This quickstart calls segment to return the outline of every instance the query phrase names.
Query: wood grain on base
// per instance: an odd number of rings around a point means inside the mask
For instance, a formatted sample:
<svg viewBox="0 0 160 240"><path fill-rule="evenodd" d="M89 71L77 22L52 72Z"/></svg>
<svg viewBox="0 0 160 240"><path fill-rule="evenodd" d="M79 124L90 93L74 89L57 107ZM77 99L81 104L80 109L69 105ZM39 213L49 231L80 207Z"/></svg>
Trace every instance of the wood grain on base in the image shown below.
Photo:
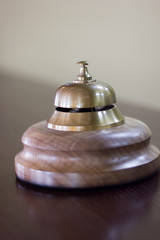
<svg viewBox="0 0 160 240"><path fill-rule="evenodd" d="M109 129L98 130L94 131L74 132L50 130L46 128L46 121L35 124L28 129L24 134L22 138L22 142L25 148L15 157L15 167L16 175L21 179L38 185L56 187L85 187L111 185L129 182L141 179L153 173L159 168L160 162L158 149L150 143L151 131L143 122L135 119L126 117L126 121L123 125Z"/></svg>

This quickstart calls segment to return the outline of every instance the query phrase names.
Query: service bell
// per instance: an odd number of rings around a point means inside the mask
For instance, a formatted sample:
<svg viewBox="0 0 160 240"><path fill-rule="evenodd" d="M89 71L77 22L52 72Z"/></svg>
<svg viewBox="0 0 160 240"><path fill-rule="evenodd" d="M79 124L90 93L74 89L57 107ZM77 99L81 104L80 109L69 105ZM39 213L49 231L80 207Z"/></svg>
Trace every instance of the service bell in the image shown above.
<svg viewBox="0 0 160 240"><path fill-rule="evenodd" d="M18 178L24 181L42 186L53 187L63 187L76 188L104 186L126 183L142 179L152 174L158 170L160 165L159 150L150 143L151 132L148 126L144 123L136 119L128 117L124 117L116 106L116 96L112 87L104 82L100 82L92 78L87 68L88 61L79 61L80 71L76 79L59 87L55 93L53 114L49 119L35 124L29 127L23 135L22 140L24 148L15 158L15 171Z"/></svg>

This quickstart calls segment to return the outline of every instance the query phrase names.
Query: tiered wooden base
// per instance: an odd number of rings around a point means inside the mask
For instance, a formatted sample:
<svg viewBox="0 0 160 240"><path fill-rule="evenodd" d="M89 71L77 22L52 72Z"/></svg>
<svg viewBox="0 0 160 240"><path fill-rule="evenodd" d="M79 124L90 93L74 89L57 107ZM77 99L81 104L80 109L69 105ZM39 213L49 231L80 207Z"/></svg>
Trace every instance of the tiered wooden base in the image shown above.
<svg viewBox="0 0 160 240"><path fill-rule="evenodd" d="M132 118L126 117L123 125L107 129L92 131L83 131L75 132L51 130L46 127L46 121L37 123L27 129L22 138L22 142L25 148L15 157L15 169L17 177L25 181L35 184L48 187L67 187L71 188L84 187L93 187L119 184L126 183L142 179L152 174L158 170L160 165L159 150L150 143L151 131L143 122Z"/></svg>

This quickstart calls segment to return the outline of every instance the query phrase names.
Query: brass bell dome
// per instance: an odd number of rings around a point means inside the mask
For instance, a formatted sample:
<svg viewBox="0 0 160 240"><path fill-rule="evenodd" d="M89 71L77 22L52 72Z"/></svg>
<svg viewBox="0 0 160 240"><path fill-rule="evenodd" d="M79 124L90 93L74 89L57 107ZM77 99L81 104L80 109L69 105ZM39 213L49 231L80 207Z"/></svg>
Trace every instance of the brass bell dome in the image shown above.
<svg viewBox="0 0 160 240"><path fill-rule="evenodd" d="M114 91L112 87L105 83L97 81L92 79L92 77L89 73L87 68L88 62L86 61L81 61L77 63L80 64L80 72L77 77L73 82L67 83L59 87L55 93L54 104L55 109L51 117L47 122L47 127L51 129L66 131L82 131L93 130L98 129L109 128L120 125L124 123L124 118L116 106L116 96Z"/></svg>

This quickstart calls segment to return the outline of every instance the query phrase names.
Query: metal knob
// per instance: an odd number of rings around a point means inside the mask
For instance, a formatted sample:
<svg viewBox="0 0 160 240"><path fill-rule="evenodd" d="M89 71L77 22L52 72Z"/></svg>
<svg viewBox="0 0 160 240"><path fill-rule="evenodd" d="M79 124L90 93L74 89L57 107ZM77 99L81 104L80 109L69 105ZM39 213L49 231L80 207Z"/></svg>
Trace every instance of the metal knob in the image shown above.
<svg viewBox="0 0 160 240"><path fill-rule="evenodd" d="M76 63L80 65L80 73L77 75L76 82L78 81L82 82L81 81L83 82L84 81L92 80L92 76L90 75L86 66L87 65L90 63L87 61L81 61Z"/></svg>

